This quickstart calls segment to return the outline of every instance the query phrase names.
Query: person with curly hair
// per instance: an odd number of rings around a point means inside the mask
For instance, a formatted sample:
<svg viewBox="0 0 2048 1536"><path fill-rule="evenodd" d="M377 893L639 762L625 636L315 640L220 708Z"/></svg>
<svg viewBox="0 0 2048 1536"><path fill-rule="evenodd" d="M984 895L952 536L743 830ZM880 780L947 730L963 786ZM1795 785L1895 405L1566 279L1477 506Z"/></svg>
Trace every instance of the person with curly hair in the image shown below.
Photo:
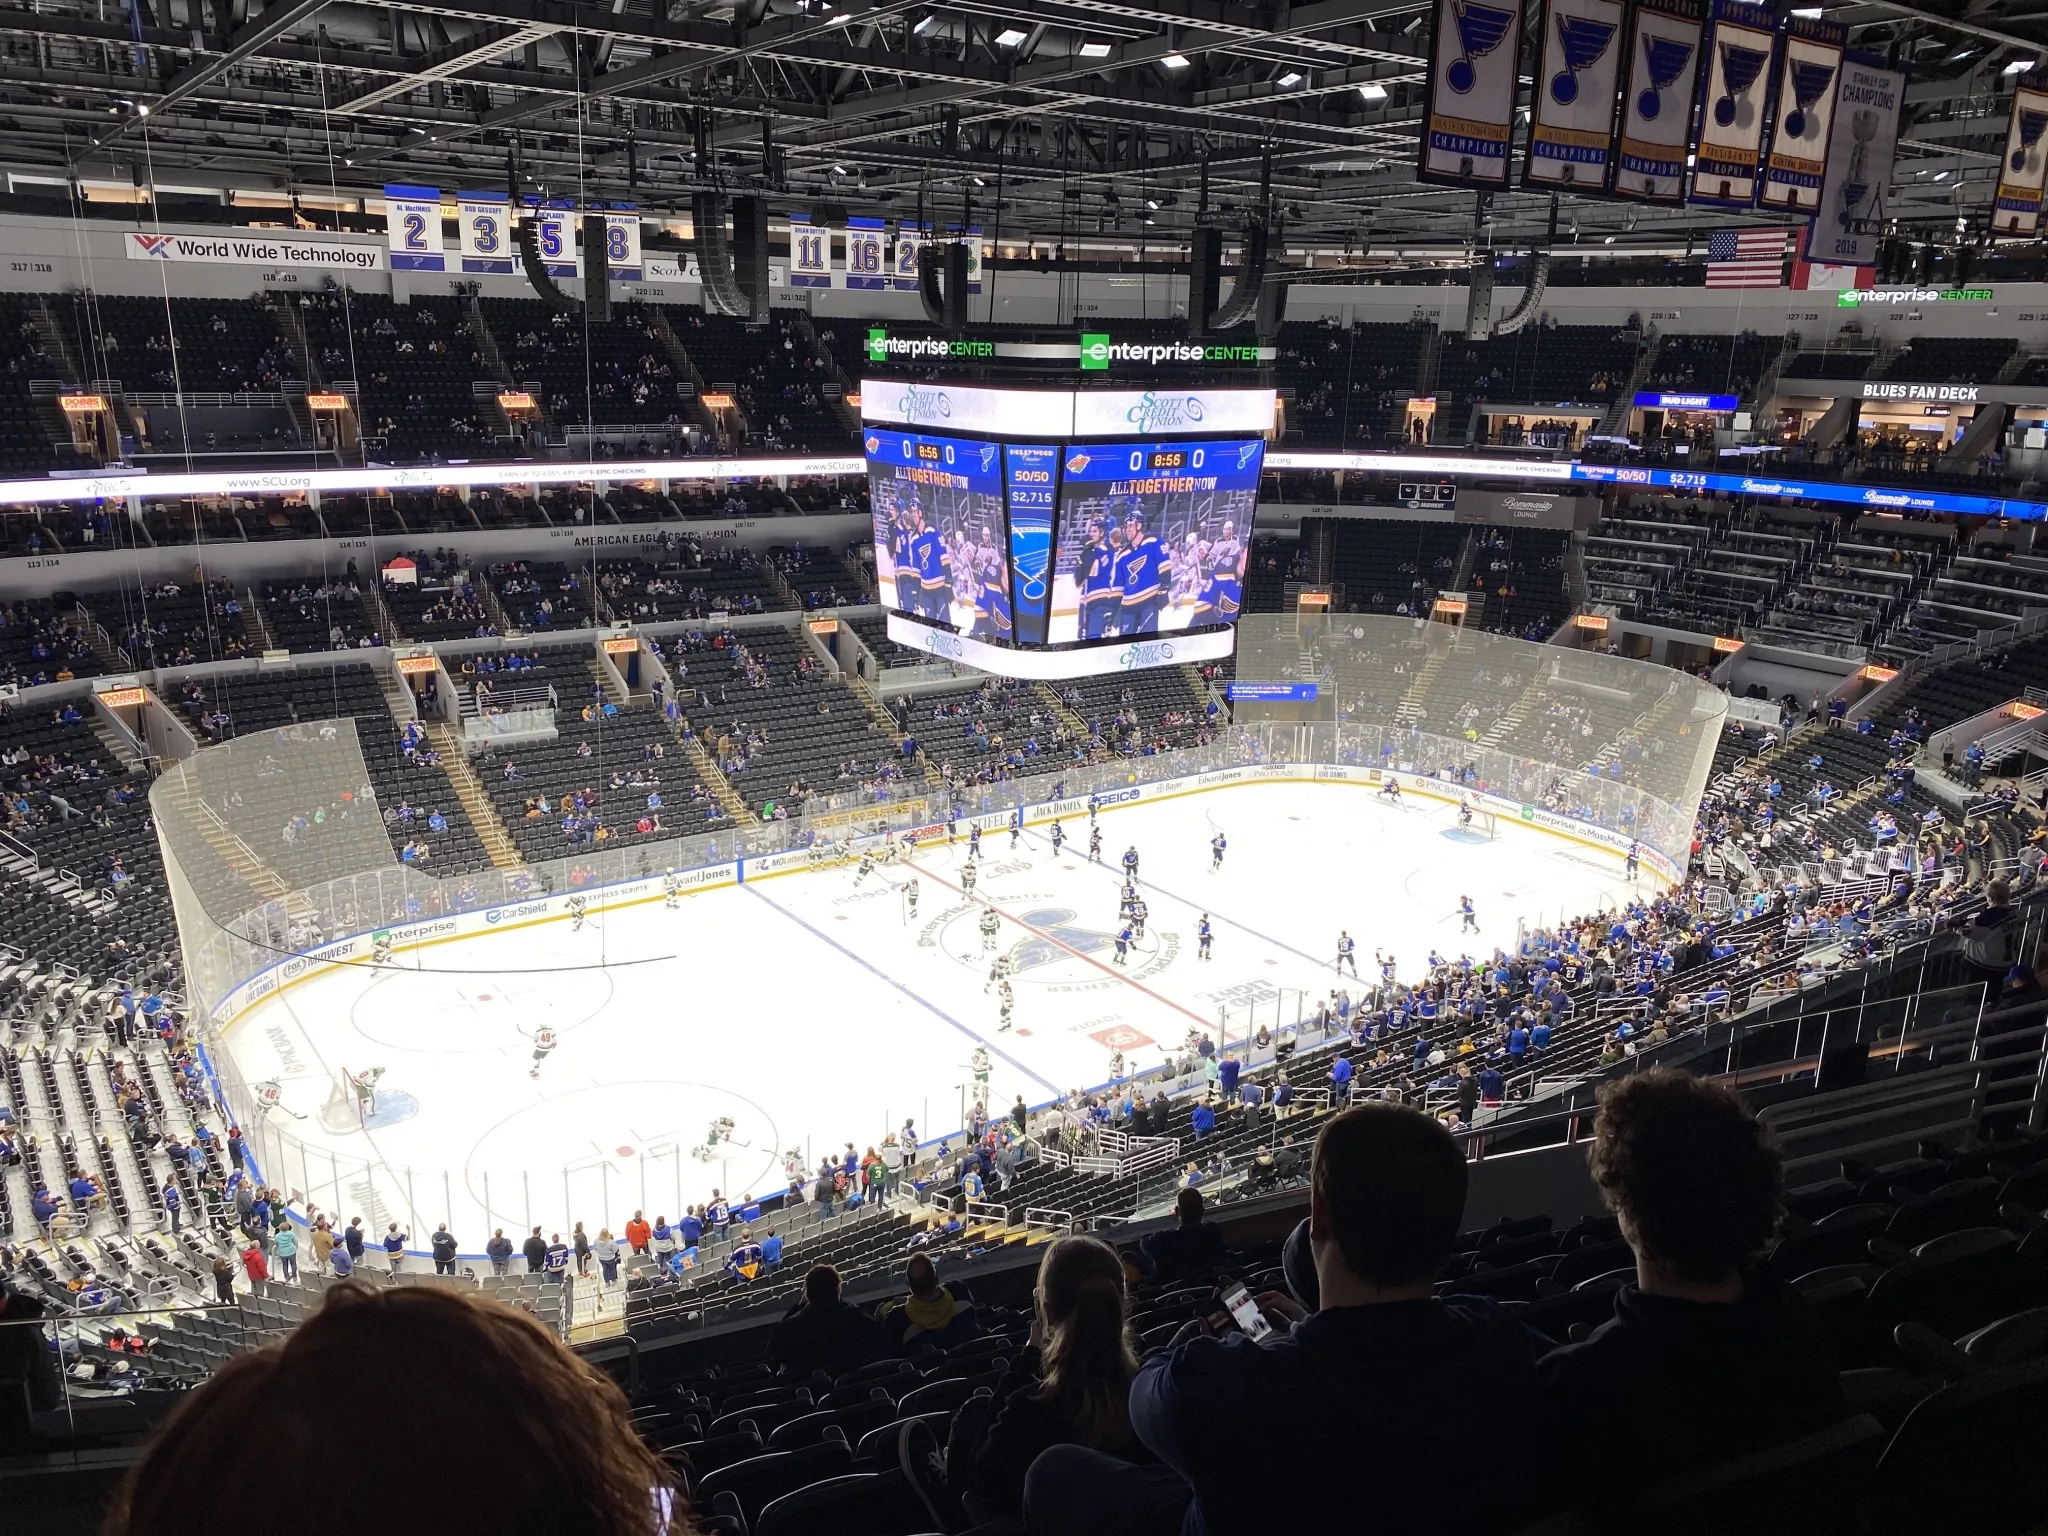
<svg viewBox="0 0 2048 1536"><path fill-rule="evenodd" d="M179 1536L201 1530L264 1530L277 1522L277 1474L285 1467L303 1488L320 1491L291 1522L308 1536L353 1536L368 1509L399 1513L399 1523L562 1536L666 1536L685 1529L674 1472L634 1433L625 1397L611 1381L572 1354L531 1315L461 1290L345 1284L329 1289L322 1309L282 1341L234 1358L182 1401L130 1471L102 1528L106 1536ZM366 1398L356 1383L392 1383L401 1389Z"/></svg>
<svg viewBox="0 0 2048 1536"><path fill-rule="evenodd" d="M1823 1429L1846 1415L1843 1393L1821 1327L1795 1291L1762 1260L1783 1216L1781 1156L1769 1135L1731 1088L1675 1070L1658 1067L1602 1087L1589 1170L1635 1256L1636 1280L1616 1293L1614 1316L1584 1340L1549 1352L1537 1365L1556 1427L1555 1445L1574 1466L1567 1490L1581 1501L1595 1489L1604 1502L1692 1467L1708 1466ZM1613 1456L1616 1441L1647 1433L1640 1455Z"/></svg>

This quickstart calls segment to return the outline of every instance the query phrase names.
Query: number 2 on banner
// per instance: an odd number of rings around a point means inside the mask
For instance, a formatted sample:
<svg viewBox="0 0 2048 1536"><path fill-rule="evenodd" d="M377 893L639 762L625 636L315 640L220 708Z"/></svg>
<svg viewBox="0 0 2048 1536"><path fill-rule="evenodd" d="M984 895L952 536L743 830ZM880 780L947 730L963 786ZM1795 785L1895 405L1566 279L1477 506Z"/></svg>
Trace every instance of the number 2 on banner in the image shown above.
<svg viewBox="0 0 2048 1536"><path fill-rule="evenodd" d="M416 211L404 214L402 221L402 237L405 249L412 251L425 251L428 247L426 222L424 216Z"/></svg>

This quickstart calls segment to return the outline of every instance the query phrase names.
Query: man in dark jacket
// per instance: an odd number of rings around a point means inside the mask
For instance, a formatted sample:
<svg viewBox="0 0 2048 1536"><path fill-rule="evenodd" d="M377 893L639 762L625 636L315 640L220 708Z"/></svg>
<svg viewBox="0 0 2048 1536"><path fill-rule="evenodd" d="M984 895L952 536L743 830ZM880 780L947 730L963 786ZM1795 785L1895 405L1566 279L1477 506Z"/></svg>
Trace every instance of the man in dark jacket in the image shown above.
<svg viewBox="0 0 2048 1536"><path fill-rule="evenodd" d="M522 1250L527 1266L528 1273L539 1273L543 1270L549 1246L542 1236L542 1229L536 1225L522 1246Z"/></svg>
<svg viewBox="0 0 2048 1536"><path fill-rule="evenodd" d="M1845 1416L1844 1396L1820 1326L1797 1295L1758 1259L1781 1218L1779 1153L1738 1097L1722 1085L1661 1067L1608 1085L1601 1092L1590 1169L1636 1258L1637 1281L1616 1294L1615 1315L1584 1340L1549 1352L1537 1367L1549 1401L1543 1417L1555 1455L1566 1458L1563 1495L1571 1504L1611 1506L1651 1481L1744 1455L1823 1429ZM1656 1455L1616 1458L1612 1447L1634 1427L1654 1425Z"/></svg>
<svg viewBox="0 0 2048 1536"><path fill-rule="evenodd" d="M431 1253L437 1274L455 1275L458 1247L457 1240L443 1222L431 1237Z"/></svg>
<svg viewBox="0 0 2048 1536"><path fill-rule="evenodd" d="M804 1284L805 1300L785 1316L772 1337L770 1355L787 1376L802 1377L819 1368L836 1375L880 1356L883 1342L877 1325L857 1308L841 1300L841 1277L830 1265L818 1265L807 1273Z"/></svg>
<svg viewBox="0 0 2048 1536"><path fill-rule="evenodd" d="M1180 1190L1176 1203L1176 1228L1147 1235L1140 1243L1140 1251L1152 1268L1152 1279L1165 1281L1208 1273L1222 1262L1226 1245L1220 1228L1205 1221L1205 1200L1198 1188Z"/></svg>
<svg viewBox="0 0 2048 1536"><path fill-rule="evenodd" d="M1489 1423L1537 1423L1536 1338L1490 1298L1433 1296L1433 1275L1454 1248L1464 1208L1468 1165L1447 1129L1426 1115L1386 1102L1347 1109L1326 1123L1314 1149L1308 1230L1320 1310L1286 1328L1294 1308L1279 1297L1260 1298L1279 1330L1263 1343L1198 1320L1183 1332L1199 1334L1145 1361L1131 1387L1130 1414L1137 1436L1165 1467L1125 1466L1080 1447L1053 1447L1033 1464L1025 1488L1027 1527L1077 1533L1181 1531L1186 1536L1335 1536L1339 1533L1436 1533L1445 1525L1444 1490L1457 1489L1456 1528L1481 1532L1511 1527L1533 1510L1537 1440L1512 1433L1489 1441L1484 1477L1471 1476L1472 1410L1482 1391ZM1246 1424L1341 1424L1349 1443L1371 1447L1374 1464L1399 1471L1365 1489L1334 1467L1279 1487L1263 1464L1243 1453Z"/></svg>

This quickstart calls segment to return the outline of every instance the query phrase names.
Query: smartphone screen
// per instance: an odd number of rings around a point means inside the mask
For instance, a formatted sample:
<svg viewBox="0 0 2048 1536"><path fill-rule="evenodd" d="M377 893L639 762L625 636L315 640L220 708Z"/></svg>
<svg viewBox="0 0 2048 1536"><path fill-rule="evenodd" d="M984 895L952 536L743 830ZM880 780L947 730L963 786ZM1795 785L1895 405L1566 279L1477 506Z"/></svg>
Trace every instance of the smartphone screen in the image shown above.
<svg viewBox="0 0 2048 1536"><path fill-rule="evenodd" d="M1256 1303L1243 1284L1235 1282L1223 1291L1222 1299L1232 1318L1243 1333L1254 1342L1261 1342L1274 1331Z"/></svg>

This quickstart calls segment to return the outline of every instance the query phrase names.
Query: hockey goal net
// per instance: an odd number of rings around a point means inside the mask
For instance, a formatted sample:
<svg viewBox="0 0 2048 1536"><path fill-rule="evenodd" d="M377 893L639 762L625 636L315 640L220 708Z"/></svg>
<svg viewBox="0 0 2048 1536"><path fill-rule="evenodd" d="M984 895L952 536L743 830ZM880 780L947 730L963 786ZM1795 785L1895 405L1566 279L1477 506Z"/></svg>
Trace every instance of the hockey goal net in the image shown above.
<svg viewBox="0 0 2048 1536"><path fill-rule="evenodd" d="M1469 822L1464 824L1463 830L1473 837L1486 840L1493 840L1497 834L1495 813L1475 809L1471 812Z"/></svg>
<svg viewBox="0 0 2048 1536"><path fill-rule="evenodd" d="M375 1073L353 1075L345 1069L337 1069L333 1074L328 1097L320 1112L320 1123L331 1133L339 1134L362 1129L366 1120L374 1110Z"/></svg>

